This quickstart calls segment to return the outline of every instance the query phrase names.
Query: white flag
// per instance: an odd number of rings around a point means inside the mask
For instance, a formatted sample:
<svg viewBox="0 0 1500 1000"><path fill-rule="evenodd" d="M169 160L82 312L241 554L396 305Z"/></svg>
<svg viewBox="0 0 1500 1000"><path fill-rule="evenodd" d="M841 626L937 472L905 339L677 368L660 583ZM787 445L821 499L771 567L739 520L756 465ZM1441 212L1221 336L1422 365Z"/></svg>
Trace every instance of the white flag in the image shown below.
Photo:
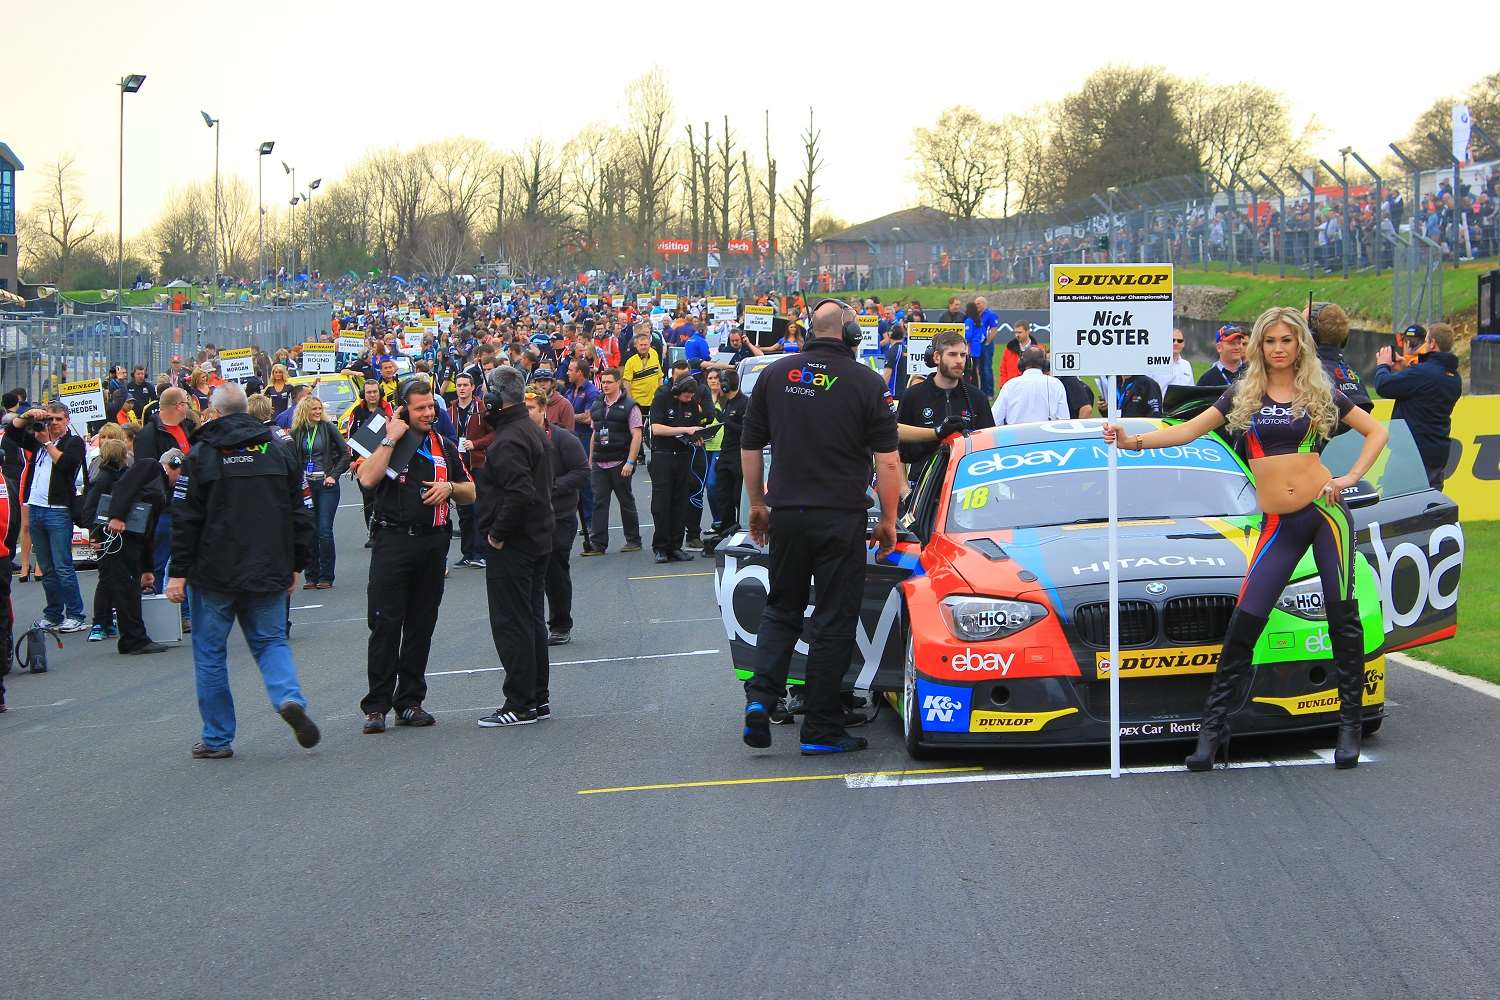
<svg viewBox="0 0 1500 1000"><path fill-rule="evenodd" d="M1471 121L1469 108L1464 105L1455 105L1452 110L1452 156L1462 162L1467 162L1469 158L1468 151L1471 135Z"/></svg>

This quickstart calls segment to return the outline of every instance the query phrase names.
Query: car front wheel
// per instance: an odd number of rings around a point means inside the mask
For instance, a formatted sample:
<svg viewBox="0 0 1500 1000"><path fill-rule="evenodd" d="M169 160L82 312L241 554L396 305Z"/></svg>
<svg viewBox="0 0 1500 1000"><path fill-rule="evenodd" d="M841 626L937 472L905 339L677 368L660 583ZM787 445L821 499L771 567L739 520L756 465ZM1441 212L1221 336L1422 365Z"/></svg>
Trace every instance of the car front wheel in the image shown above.
<svg viewBox="0 0 1500 1000"><path fill-rule="evenodd" d="M903 731L906 749L910 757L915 760L931 759L932 751L922 744L922 731L920 717L920 707L917 702L916 691L916 671L913 642L908 628L905 651L903 694Z"/></svg>

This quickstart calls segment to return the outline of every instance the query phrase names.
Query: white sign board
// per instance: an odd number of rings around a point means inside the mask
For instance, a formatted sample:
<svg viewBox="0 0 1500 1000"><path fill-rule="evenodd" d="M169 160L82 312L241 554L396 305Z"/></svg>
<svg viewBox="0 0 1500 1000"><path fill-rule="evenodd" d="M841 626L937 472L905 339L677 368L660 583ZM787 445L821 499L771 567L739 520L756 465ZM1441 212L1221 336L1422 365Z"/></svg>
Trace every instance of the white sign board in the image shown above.
<svg viewBox="0 0 1500 1000"><path fill-rule="evenodd" d="M1173 268L1171 264L1115 264L1053 265L1051 281L1052 372L1056 375L1135 375L1172 364L1171 332L1173 325Z"/></svg>
<svg viewBox="0 0 1500 1000"><path fill-rule="evenodd" d="M932 345L933 338L943 332L953 332L963 336L965 328L962 324L948 323L912 323L907 325L907 338L906 359L908 379L923 378L931 375L935 369L926 363L925 358Z"/></svg>
<svg viewBox="0 0 1500 1000"><path fill-rule="evenodd" d="M255 375L253 353L250 348L241 348L222 351L218 357L220 368L220 375L227 381L244 382Z"/></svg>
<svg viewBox="0 0 1500 1000"><path fill-rule="evenodd" d="M73 433L83 436L88 434L88 424L92 421L102 421L106 419L106 410L101 381L96 379L61 384L57 390L57 398L70 409L69 424Z"/></svg>
<svg viewBox="0 0 1500 1000"><path fill-rule="evenodd" d="M420 350L425 330L420 327L406 327L403 331L402 340L405 347L411 350Z"/></svg>
<svg viewBox="0 0 1500 1000"><path fill-rule="evenodd" d="M759 333L768 333L773 331L775 309L771 306L746 305L744 310L743 329L748 332Z"/></svg>
<svg viewBox="0 0 1500 1000"><path fill-rule="evenodd" d="M738 300L734 297L710 297L708 301L710 313L710 319L714 322L732 322L737 318L738 310Z"/></svg>
<svg viewBox="0 0 1500 1000"><path fill-rule="evenodd" d="M336 344L310 342L303 345L301 369L302 374L332 374L338 371Z"/></svg>
<svg viewBox="0 0 1500 1000"><path fill-rule="evenodd" d="M660 298L660 302L662 306L667 312L672 313L676 311L678 304L678 296L673 294L663 294Z"/></svg>
<svg viewBox="0 0 1500 1000"><path fill-rule="evenodd" d="M653 297L650 293L637 293L635 298L637 310L648 310L652 307Z"/></svg>
<svg viewBox="0 0 1500 1000"><path fill-rule="evenodd" d="M859 316L858 321L861 328L862 337L861 348L861 353L871 353L879 351L879 319L875 316Z"/></svg>
<svg viewBox="0 0 1500 1000"><path fill-rule="evenodd" d="M356 358L364 351L365 343L364 338L353 336L339 336L336 340L336 348L338 354Z"/></svg>

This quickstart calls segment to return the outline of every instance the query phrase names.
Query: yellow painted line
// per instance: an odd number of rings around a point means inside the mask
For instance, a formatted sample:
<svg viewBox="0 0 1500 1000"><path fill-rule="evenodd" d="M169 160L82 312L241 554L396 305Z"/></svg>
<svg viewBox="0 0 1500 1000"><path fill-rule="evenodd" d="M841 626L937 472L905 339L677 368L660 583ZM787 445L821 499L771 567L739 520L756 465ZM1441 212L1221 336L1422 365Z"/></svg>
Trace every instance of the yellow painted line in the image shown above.
<svg viewBox="0 0 1500 1000"><path fill-rule="evenodd" d="M627 577L630 581L653 580L675 578L697 577L714 576L714 571L708 571L706 572L694 572L667 574L636 576Z"/></svg>
<svg viewBox="0 0 1500 1000"><path fill-rule="evenodd" d="M601 788L581 790L576 794L587 795L664 790L815 781L894 776L925 775L981 771L983 766L961 766L959 767L896 770L862 772L707 780L671 783Z"/></svg>

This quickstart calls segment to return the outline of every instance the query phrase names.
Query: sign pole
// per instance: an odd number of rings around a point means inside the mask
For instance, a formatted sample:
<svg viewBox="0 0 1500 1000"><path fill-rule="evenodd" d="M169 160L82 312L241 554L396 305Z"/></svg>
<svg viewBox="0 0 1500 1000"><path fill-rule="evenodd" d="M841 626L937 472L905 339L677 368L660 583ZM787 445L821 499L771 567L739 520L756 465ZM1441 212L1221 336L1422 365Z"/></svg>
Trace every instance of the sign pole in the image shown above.
<svg viewBox="0 0 1500 1000"><path fill-rule="evenodd" d="M1121 773L1120 706L1120 690L1118 532L1118 439L1109 446L1107 479L1108 535L1109 662L1110 740L1111 778L1118 778ZM1105 375L1104 383L1107 410L1110 420L1118 422L1120 418L1116 407L1116 375Z"/></svg>

